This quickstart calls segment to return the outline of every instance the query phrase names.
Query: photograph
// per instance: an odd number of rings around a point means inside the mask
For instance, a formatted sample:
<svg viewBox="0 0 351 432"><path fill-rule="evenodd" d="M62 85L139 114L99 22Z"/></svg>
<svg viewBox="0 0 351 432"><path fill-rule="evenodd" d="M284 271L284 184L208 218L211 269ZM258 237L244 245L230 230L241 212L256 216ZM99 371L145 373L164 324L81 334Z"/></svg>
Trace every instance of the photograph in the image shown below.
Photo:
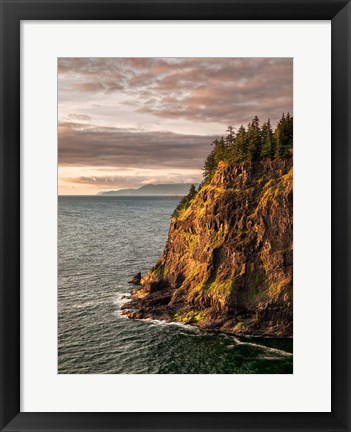
<svg viewBox="0 0 351 432"><path fill-rule="evenodd" d="M293 57L59 57L57 61L58 211L58 311L57 374L293 374Z"/></svg>

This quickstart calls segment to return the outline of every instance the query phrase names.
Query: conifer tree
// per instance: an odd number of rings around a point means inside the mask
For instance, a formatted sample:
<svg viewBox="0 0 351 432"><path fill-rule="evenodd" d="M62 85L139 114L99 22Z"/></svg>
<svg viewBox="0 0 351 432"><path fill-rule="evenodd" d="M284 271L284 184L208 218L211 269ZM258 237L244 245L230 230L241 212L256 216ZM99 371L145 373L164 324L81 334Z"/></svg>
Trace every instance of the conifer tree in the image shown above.
<svg viewBox="0 0 351 432"><path fill-rule="evenodd" d="M189 201L192 200L195 196L197 192L196 193L196 188L194 184L192 184L189 190L189 192L187 196Z"/></svg>
<svg viewBox="0 0 351 432"><path fill-rule="evenodd" d="M232 126L228 126L227 131L227 135L225 139L225 140L227 147L229 147L233 145L235 138L235 134L234 127Z"/></svg>
<svg viewBox="0 0 351 432"><path fill-rule="evenodd" d="M216 163L215 156L216 150L216 146L214 146L214 147L211 151L207 157L204 165L203 174L205 181L212 178L212 176L217 166ZM215 141L211 144L213 144L217 141Z"/></svg>
<svg viewBox="0 0 351 432"><path fill-rule="evenodd" d="M256 115L250 124L249 122L247 134L248 134L248 158L250 162L253 162L258 160L260 156L261 146L261 133L259 125L259 120L257 116Z"/></svg>
<svg viewBox="0 0 351 432"><path fill-rule="evenodd" d="M293 119L289 113L285 116L285 114L283 113L274 133L276 141L276 146L275 157L282 159L289 157L289 150L293 145Z"/></svg>
<svg viewBox="0 0 351 432"><path fill-rule="evenodd" d="M261 131L261 140L262 144L261 149L261 155L260 155L262 159L273 159L275 150L274 147L274 139L270 121L270 119L268 119L268 121L263 124Z"/></svg>
<svg viewBox="0 0 351 432"><path fill-rule="evenodd" d="M285 119L285 115L283 112L282 116L277 125L274 133L276 142L276 148L275 157L278 158L282 158L284 154L284 129Z"/></svg>
<svg viewBox="0 0 351 432"><path fill-rule="evenodd" d="M238 130L235 140L235 145L231 162L243 162L247 160L248 144L248 140L247 133L244 126L242 124Z"/></svg>
<svg viewBox="0 0 351 432"><path fill-rule="evenodd" d="M197 193L196 188L194 184L192 184L187 195L183 197L175 209L172 215L174 217L178 215L179 215L180 211L185 209L189 207L192 200L193 200Z"/></svg>
<svg viewBox="0 0 351 432"><path fill-rule="evenodd" d="M291 116L289 112L288 112L286 116L286 126L285 130L287 137L287 147L290 148L293 146L293 117Z"/></svg>
<svg viewBox="0 0 351 432"><path fill-rule="evenodd" d="M220 139L215 141L215 156L216 166L218 166L218 164L220 161L224 161L226 160L227 152L227 147L223 135Z"/></svg>
<svg viewBox="0 0 351 432"><path fill-rule="evenodd" d="M256 115L249 124L247 129L242 125L235 134L233 126L228 126L226 138L222 137L212 142L213 147L205 162L203 171L204 180L202 185L208 184L215 172L220 161L231 163L253 162L264 159L282 159L290 157L293 144L293 118L288 112L285 116L284 112L274 131L269 118L260 128L259 120Z"/></svg>

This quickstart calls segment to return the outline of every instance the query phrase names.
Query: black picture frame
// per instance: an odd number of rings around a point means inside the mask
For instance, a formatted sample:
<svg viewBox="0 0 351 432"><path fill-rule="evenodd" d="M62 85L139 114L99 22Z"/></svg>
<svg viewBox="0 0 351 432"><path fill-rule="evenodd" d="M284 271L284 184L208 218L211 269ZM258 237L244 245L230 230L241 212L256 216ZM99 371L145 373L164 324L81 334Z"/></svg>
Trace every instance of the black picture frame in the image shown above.
<svg viewBox="0 0 351 432"><path fill-rule="evenodd" d="M350 176L350 130L351 114L350 107L351 69L351 10L350 1L340 0L188 0L131 0L127 1L105 0L39 0L0 0L1 28L1 81L0 95L1 169L0 236L1 240L0 259L1 296L0 335L0 406L1 412L0 425L1 431L76 431L80 430L99 431L266 431L275 430L288 431L351 431L350 412L350 312ZM20 413L20 260L21 254L20 237L20 20L102 20L106 19L227 20L257 19L264 20L331 20L332 36L332 277L332 413L107 413Z"/></svg>

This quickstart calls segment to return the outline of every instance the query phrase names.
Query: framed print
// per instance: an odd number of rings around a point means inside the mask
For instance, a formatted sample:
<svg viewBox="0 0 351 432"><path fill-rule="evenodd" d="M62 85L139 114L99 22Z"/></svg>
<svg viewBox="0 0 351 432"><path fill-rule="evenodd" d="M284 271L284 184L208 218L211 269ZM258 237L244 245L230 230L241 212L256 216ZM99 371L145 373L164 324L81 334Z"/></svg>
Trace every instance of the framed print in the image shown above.
<svg viewBox="0 0 351 432"><path fill-rule="evenodd" d="M1 57L1 430L239 430L349 430L349 229L350 5L348 1L278 2L165 2L10 1L1 1L2 36Z"/></svg>
<svg viewBox="0 0 351 432"><path fill-rule="evenodd" d="M185 374L252 373L287 374L293 372L293 283L292 217L293 137L292 94L293 62L290 58L58 58L58 164L59 170L58 267L58 374L103 373ZM272 117L260 122L263 112L254 115L247 125L231 125L219 136L214 133L223 117L246 120L254 108L250 106L246 113L242 102L252 90L258 111L264 100ZM204 110L202 119L196 108L194 117L190 110L199 104L212 107L213 111ZM257 94L256 80L267 93ZM194 132L183 133L190 126ZM275 231L269 219L274 218ZM117 313L110 313L111 304ZM258 252L250 255L252 247ZM214 125L209 129L209 118Z"/></svg>

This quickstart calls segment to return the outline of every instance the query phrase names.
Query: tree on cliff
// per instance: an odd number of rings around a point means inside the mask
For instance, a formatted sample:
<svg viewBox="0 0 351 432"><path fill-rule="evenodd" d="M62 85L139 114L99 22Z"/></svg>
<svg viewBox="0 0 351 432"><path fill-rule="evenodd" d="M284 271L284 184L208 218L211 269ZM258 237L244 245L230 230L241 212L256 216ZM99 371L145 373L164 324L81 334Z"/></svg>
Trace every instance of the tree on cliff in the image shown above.
<svg viewBox="0 0 351 432"><path fill-rule="evenodd" d="M285 114L283 113L274 133L275 138L276 142L276 148L275 157L282 159L289 157L289 150L293 145L293 119L289 113L285 116Z"/></svg>
<svg viewBox="0 0 351 432"><path fill-rule="evenodd" d="M261 131L261 141L262 139L261 155L260 155L262 159L270 159L274 158L275 152L274 139L273 132L271 126L270 119L268 119L268 121L263 124Z"/></svg>
<svg viewBox="0 0 351 432"><path fill-rule="evenodd" d="M227 131L227 135L225 139L225 140L227 147L229 147L233 145L235 140L235 131L233 126L228 126Z"/></svg>
<svg viewBox="0 0 351 432"><path fill-rule="evenodd" d="M259 120L257 116L256 115L250 124L249 122L248 129L248 160L251 162L257 161L260 157L261 147L261 131L259 125Z"/></svg>
<svg viewBox="0 0 351 432"><path fill-rule="evenodd" d="M206 179L210 180L215 172L216 169L220 160L225 160L227 153L227 147L224 140L222 135L221 139L217 139L212 142L213 148L207 158L205 162L203 171L204 171L203 175Z"/></svg>
<svg viewBox="0 0 351 432"><path fill-rule="evenodd" d="M220 136L222 137L218 140L215 140L215 158L216 166L217 166L219 162L227 159L228 147L225 141L223 136Z"/></svg>
<svg viewBox="0 0 351 432"><path fill-rule="evenodd" d="M205 162L203 170L203 175L205 179L209 179L213 177L212 176L216 169L217 165L215 161L215 148L213 148L207 157L205 161Z"/></svg>
<svg viewBox="0 0 351 432"><path fill-rule="evenodd" d="M204 180L203 185L207 184L212 178L215 173L220 161L231 163L254 163L260 160L272 159L284 159L290 157L291 153L289 149L293 147L293 118L288 112L285 116L284 112L274 131L271 125L270 119L260 127L259 120L256 115L249 124L247 130L242 124L236 134L233 126L228 126L226 138L222 137L212 142L213 147L205 162L203 171Z"/></svg>
<svg viewBox="0 0 351 432"><path fill-rule="evenodd" d="M193 200L197 193L196 188L194 184L192 184L187 195L182 198L180 202L175 209L172 215L172 217L173 217L177 216L180 212L181 211L189 207L192 200Z"/></svg>
<svg viewBox="0 0 351 432"><path fill-rule="evenodd" d="M233 163L241 162L247 160L248 146L248 136L244 126L242 124L238 130L233 147L230 152L229 163L235 162Z"/></svg>
<svg viewBox="0 0 351 432"><path fill-rule="evenodd" d="M189 200L189 201L193 199L195 197L196 193L196 188L194 184L192 184L189 190L189 192L187 196Z"/></svg>

